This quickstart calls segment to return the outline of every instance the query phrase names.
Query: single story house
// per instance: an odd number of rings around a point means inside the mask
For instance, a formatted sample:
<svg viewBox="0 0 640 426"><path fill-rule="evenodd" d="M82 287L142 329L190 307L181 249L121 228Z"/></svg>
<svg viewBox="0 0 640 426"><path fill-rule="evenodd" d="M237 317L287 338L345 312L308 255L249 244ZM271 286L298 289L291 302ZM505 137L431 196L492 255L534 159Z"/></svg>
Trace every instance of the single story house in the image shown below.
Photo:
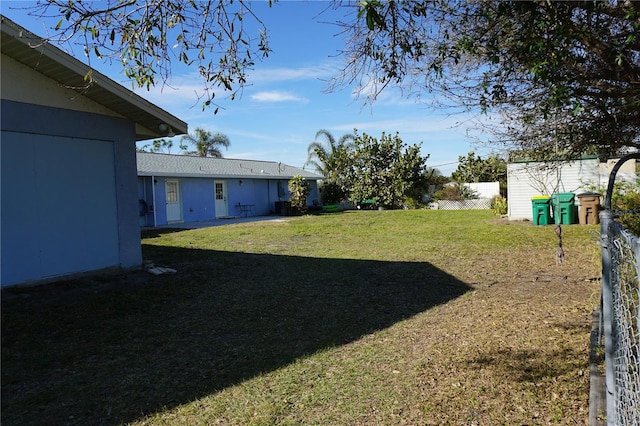
<svg viewBox="0 0 640 426"><path fill-rule="evenodd" d="M566 162L512 162L507 164L507 187L508 217L512 220L533 220L532 197L542 195L551 195L557 193L572 193L576 195L583 193L596 191L604 195L612 168L617 162L617 158L602 163L597 157L582 157L584 158ZM636 177L635 168L635 161L627 161L618 173L617 180L635 181ZM578 196L575 203L578 204Z"/></svg>
<svg viewBox="0 0 640 426"><path fill-rule="evenodd" d="M284 214L282 203L289 200L288 181L296 175L300 175L310 182L311 191L306 203L310 206L315 200L319 200L318 183L322 176L305 170L277 162L137 152L138 193L140 210L140 225L153 227L173 223L196 222L236 216L265 215L276 213Z"/></svg>
<svg viewBox="0 0 640 426"><path fill-rule="evenodd" d="M88 66L8 19L0 14L1 47L0 76L0 168L1 176L0 209L0 287L36 283L99 270L139 267L142 263L137 195L135 141L167 136L168 131L179 134L187 133L187 124L140 97L98 72L92 70L94 82L88 86L85 76L91 70Z"/></svg>

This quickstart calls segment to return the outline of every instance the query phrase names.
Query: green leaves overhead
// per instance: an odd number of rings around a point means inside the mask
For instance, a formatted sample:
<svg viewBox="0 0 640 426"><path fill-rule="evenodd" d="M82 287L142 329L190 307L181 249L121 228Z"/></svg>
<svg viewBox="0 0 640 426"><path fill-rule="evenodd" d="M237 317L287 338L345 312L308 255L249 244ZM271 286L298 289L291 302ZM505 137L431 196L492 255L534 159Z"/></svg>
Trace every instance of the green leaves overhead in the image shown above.
<svg viewBox="0 0 640 426"><path fill-rule="evenodd" d="M373 30L377 26L384 26L384 22L382 18L378 12L378 10L382 5L378 0L364 1L364 0L359 2L358 18L365 16L367 26L369 30Z"/></svg>
<svg viewBox="0 0 640 426"><path fill-rule="evenodd" d="M334 0L330 8L351 11L340 24L346 45L342 51L346 68L329 83L329 90L349 88L374 101L381 91L394 86L410 97L432 99L433 105L492 114L485 132L492 132L495 141L510 149L549 151L552 146L571 154L594 148L603 155L620 149L640 148L640 2L608 0L569 1L429 0L363 0L346 2ZM266 27L254 13L248 0L202 2L191 0L106 0L98 3L63 0L39 0L33 15L64 17L56 23L54 41L82 43L86 56L121 60L125 75L137 86L149 88L168 81L175 64L196 66L202 81L202 89L196 93L204 108L218 108L213 99L219 91L234 99L247 82L247 71L271 52Z"/></svg>
<svg viewBox="0 0 640 426"><path fill-rule="evenodd" d="M196 94L202 101L203 108L211 106L216 92L221 90L234 98L247 81L246 72L258 60L268 56L270 51L265 27L256 15L252 13L249 3L242 0L230 2L205 2L178 0L159 1L149 0L143 2L115 0L107 0L103 2L77 2L65 0L39 0L34 15L47 15L56 10L62 17L55 26L55 41L62 42L80 37L85 46L84 51L89 58L93 56L100 59L117 58L122 64L125 76L131 80L133 85L149 89L160 82L167 82L172 74L175 64L196 65L202 78L202 89Z"/></svg>
<svg viewBox="0 0 640 426"><path fill-rule="evenodd" d="M435 93L433 105L484 111L493 115L488 130L504 146L520 149L547 149L547 144L558 145L567 153L578 153L593 147L604 153L627 147L640 148L640 2L621 2L610 0L561 2L535 1L516 1L417 0L413 1L360 1L358 22L342 24L348 39L345 55L349 60L343 73L331 82L334 89L360 84L362 94L372 101L387 87L396 86L411 97L423 99L425 93Z"/></svg>

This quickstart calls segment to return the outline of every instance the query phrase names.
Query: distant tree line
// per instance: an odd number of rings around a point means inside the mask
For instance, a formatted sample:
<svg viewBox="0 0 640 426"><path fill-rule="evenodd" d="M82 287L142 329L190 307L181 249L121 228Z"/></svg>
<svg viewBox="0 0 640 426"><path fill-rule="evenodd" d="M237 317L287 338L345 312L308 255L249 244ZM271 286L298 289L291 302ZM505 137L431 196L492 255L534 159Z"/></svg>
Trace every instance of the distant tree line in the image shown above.
<svg viewBox="0 0 640 426"><path fill-rule="evenodd" d="M434 177L434 172L425 166L428 156L421 155L421 144L409 145L403 142L398 133L392 136L383 132L379 138L355 130L353 134L343 135L338 141L326 130L319 130L316 135L316 139L323 138L324 142L316 140L309 145L308 150L309 157L306 165L311 165L324 177L321 188L323 202L330 204L345 200L360 203L366 200L374 200L377 205L388 208L399 208L419 203L429 184L429 179Z"/></svg>
<svg viewBox="0 0 640 426"><path fill-rule="evenodd" d="M499 182L502 193L506 193L506 181L507 177L506 160L495 153L483 159L472 151L465 156L458 156L458 167L450 177L443 176L439 170L426 166L429 155L421 155L421 144L409 145L403 142L398 133L390 135L383 132L380 138L357 132L346 134L337 139L327 130L323 129L316 132L315 140L308 145L308 159L304 166L312 166L323 178L320 188L323 202L329 204L347 200L357 203L367 200L373 200L381 206L393 208L419 206L432 195L437 192L439 197L449 199L460 199L473 198L473 193L463 184L475 182ZM456 184L444 185L453 181Z"/></svg>
<svg viewBox="0 0 640 426"><path fill-rule="evenodd" d="M228 137L221 133L212 133L199 127L195 129L194 134L185 135L181 138L179 146L180 154L185 155L196 155L204 157L223 158L221 148L227 148L231 145ZM170 153L173 146L173 140L163 138L154 140L150 143L138 148L138 152L165 153ZM190 150L190 147L195 148Z"/></svg>

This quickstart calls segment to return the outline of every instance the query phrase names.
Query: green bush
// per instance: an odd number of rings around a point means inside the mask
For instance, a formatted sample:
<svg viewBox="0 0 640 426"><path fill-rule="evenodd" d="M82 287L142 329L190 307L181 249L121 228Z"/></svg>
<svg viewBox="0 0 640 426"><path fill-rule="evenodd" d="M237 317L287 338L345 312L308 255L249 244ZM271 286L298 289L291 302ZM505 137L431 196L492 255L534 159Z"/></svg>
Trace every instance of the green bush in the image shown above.
<svg viewBox="0 0 640 426"><path fill-rule="evenodd" d="M415 198L407 196L403 200L403 208L406 209L412 210L413 209L422 209L428 207L425 203L420 201Z"/></svg>
<svg viewBox="0 0 640 426"><path fill-rule="evenodd" d="M306 210L306 201L308 196L310 192L310 186L309 182L300 175L295 175L288 183L288 188L291 195L290 199L292 211L292 213L297 214L303 214Z"/></svg>
<svg viewBox="0 0 640 426"><path fill-rule="evenodd" d="M478 194L473 190L466 185L462 185L458 183L456 183L449 185L445 185L441 190L437 191L434 195L434 199L438 200L442 200L461 201L471 199L478 199Z"/></svg>
<svg viewBox="0 0 640 426"><path fill-rule="evenodd" d="M492 198L491 208L496 216L502 216L507 214L508 210L508 206L507 199L499 195Z"/></svg>
<svg viewBox="0 0 640 426"><path fill-rule="evenodd" d="M326 205L335 204L339 203L347 198L345 192L339 184L332 182L324 182L319 189L321 195L321 199L322 203Z"/></svg>
<svg viewBox="0 0 640 426"><path fill-rule="evenodd" d="M640 235L640 213L636 213L635 211L640 210L640 184L637 180L635 183L624 182L615 185L612 197L612 209L615 210L634 211L635 212L622 213L616 220L635 235Z"/></svg>

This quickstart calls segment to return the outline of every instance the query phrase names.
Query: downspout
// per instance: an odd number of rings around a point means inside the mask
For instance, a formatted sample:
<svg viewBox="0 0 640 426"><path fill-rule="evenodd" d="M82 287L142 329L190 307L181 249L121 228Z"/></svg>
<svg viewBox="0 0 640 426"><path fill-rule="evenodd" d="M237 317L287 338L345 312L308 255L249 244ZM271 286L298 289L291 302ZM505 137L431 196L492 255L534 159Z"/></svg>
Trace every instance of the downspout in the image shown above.
<svg viewBox="0 0 640 426"><path fill-rule="evenodd" d="M153 213L153 226L156 227L157 225L157 215L156 194L156 189L155 176L151 175L152 193Z"/></svg>

